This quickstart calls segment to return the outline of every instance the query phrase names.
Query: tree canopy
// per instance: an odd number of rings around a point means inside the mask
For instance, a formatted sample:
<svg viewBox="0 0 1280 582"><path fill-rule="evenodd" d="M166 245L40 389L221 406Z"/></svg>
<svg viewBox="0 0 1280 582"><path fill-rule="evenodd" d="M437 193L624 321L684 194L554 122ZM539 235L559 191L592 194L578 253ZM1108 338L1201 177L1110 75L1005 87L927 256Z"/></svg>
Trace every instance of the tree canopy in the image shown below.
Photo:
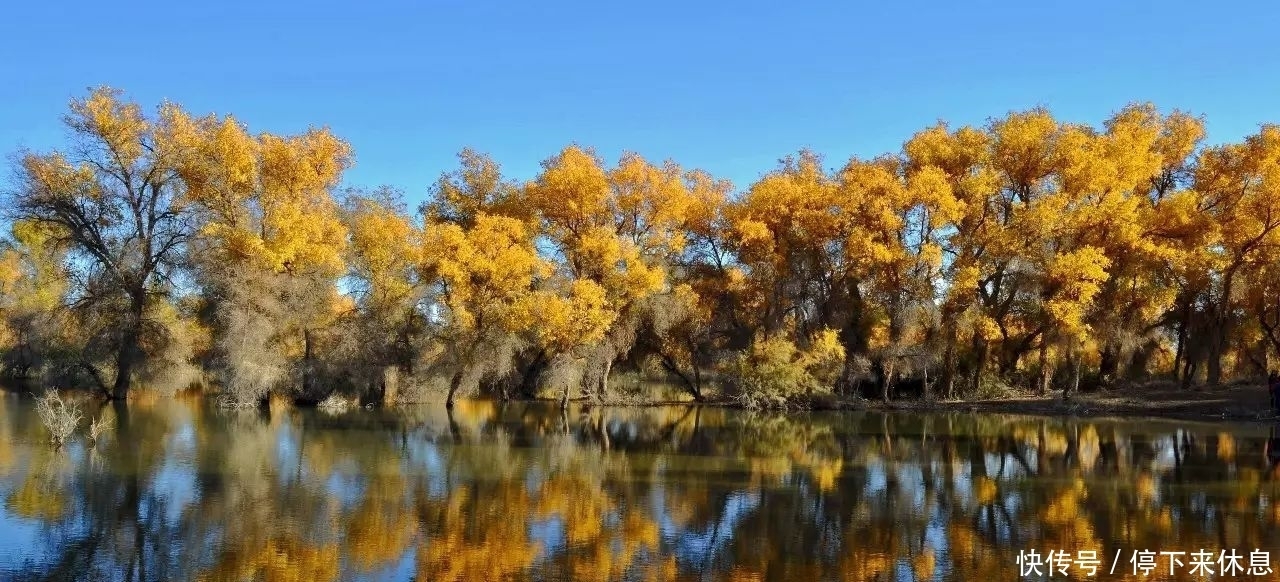
<svg viewBox="0 0 1280 582"><path fill-rule="evenodd" d="M443 174L414 213L397 190L342 189L344 171L355 162L352 147L324 127L292 135L253 133L233 116L194 115L169 102L149 114L119 91L102 88L72 102L65 121L71 137L64 149L21 153L6 196L9 232L0 251L0 341L6 373L54 384L86 385L123 399L133 383L162 388L164 366L188 366L244 405L275 391L316 400L335 392L391 401L427 392L533 396L613 398L653 379L673 383L695 400L713 393L767 406L819 394L871 393L887 399L901 386L947 397L1005 387L1064 391L1161 377L1211 385L1272 371L1280 340L1280 126L1264 125L1240 142L1207 146L1203 118L1146 104L1126 105L1097 126L1059 119L1043 108L1011 112L979 126L933 125L907 137L899 151L834 164L818 152L798 151L741 189L704 171L627 152L612 163L587 146L571 145L545 159L537 175L517 179L476 149L462 150L457 171ZM622 386L609 383L621 374L640 379Z"/></svg>

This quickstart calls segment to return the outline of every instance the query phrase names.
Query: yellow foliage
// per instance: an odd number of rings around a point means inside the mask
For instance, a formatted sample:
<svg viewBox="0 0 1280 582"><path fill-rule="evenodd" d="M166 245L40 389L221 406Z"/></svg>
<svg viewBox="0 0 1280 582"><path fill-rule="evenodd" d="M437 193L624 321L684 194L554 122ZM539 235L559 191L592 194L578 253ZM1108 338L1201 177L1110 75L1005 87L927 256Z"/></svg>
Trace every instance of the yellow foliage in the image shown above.
<svg viewBox="0 0 1280 582"><path fill-rule="evenodd" d="M556 352L566 352L580 345L588 345L600 341L617 316L616 311L610 309L603 287L588 279L577 279L571 284L568 296L541 292L530 297L526 309L533 313L540 343Z"/></svg>
<svg viewBox="0 0 1280 582"><path fill-rule="evenodd" d="M668 268L685 249L690 237L707 240L715 237L720 227L718 213L727 194L727 186L700 172L686 172L672 162L656 166L636 154L626 153L615 167L608 169L594 153L572 145L544 162L541 174L524 188L524 199L540 220L543 233L564 258L563 268L570 283L561 287L561 299L545 297L538 308L546 311L541 329L542 343L560 350L593 343L633 307L648 298L669 291ZM576 327L589 335L572 341L563 333Z"/></svg>
<svg viewBox="0 0 1280 582"><path fill-rule="evenodd" d="M384 311L400 305L408 298L413 288L411 277L412 268L421 261L422 245L420 239L422 233L412 225L407 217L385 204L367 200L358 203L349 213L351 256L348 262L354 271L367 285L367 298L372 308L378 311Z"/></svg>
<svg viewBox="0 0 1280 582"><path fill-rule="evenodd" d="M1209 361L1229 364L1274 357L1280 303L1280 126L1268 124L1238 142L1204 147L1204 120L1144 103L1128 104L1095 125L1060 121L1043 108L1007 113L978 128L936 124L909 136L899 152L827 166L820 154L801 150L742 190L671 161L654 162L632 152L609 164L588 147L568 146L543 162L539 173L523 185L504 179L496 161L469 149L459 153L460 168L440 178L418 224L395 200L351 197L341 209L331 194L352 162L351 146L326 129L314 128L296 135L254 134L234 116L194 116L168 103L153 118L105 87L73 102L68 123L124 171L153 165L179 200L171 209L194 224L187 250L200 259L331 282L348 274L360 301L324 296L306 311L316 329L355 309L408 318L421 306L425 326L444 325L430 349L462 349L507 333L558 356L620 359L640 344L669 368L717 365L758 392L788 396L827 388L843 373L870 359L889 374L964 376L979 385L988 369L1018 379L1031 369L1060 370L1066 359L1090 365L1138 350L1147 366L1163 367L1206 333L1226 332ZM71 294L68 272L85 263L75 236L30 220L15 220L0 259L0 346L13 348L33 315L53 313ZM22 188L58 207L112 199L115 176L77 153L22 156ZM297 336L277 341L285 353L302 351ZM176 313L157 310L154 319L180 327ZM166 287L167 277L148 272L145 284Z"/></svg>
<svg viewBox="0 0 1280 582"><path fill-rule="evenodd" d="M1106 270L1110 260L1096 247L1085 247L1073 252L1055 255L1051 260L1048 270L1047 277L1050 288L1057 291L1047 303L1046 309L1066 334L1080 334L1086 331L1083 320L1090 303L1099 291L1101 283L1105 282L1109 275Z"/></svg>
<svg viewBox="0 0 1280 582"><path fill-rule="evenodd" d="M1050 175L1053 169L1053 138L1059 130L1059 125L1046 109L1034 109L1026 112L1012 113L992 125L992 163L1005 178L1009 187L1016 190L1022 190L1039 187L1042 180Z"/></svg>
<svg viewBox="0 0 1280 582"><path fill-rule="evenodd" d="M532 305L534 280L549 274L550 264L537 256L531 236L523 222L509 217L480 215L473 229L465 231L458 225L449 223L429 224L425 230L421 247L421 263L418 268L421 279L429 281L440 281L452 321L459 329L468 332L490 329L521 331L531 327L534 310Z"/></svg>
<svg viewBox="0 0 1280 582"><path fill-rule="evenodd" d="M523 220L530 219L529 206L521 197L517 187L503 179L500 167L493 159L472 149L464 149L458 155L460 166L458 170L442 176L435 186L433 200L423 208L428 222L448 222L467 228L474 226L476 218L482 214L506 216Z"/></svg>
<svg viewBox="0 0 1280 582"><path fill-rule="evenodd" d="M601 162L592 152L573 146L564 149L555 157L543 163L544 169L535 182L527 187L528 202L538 210L548 225L549 234L558 240L570 240L575 234L593 226L604 226L603 222L609 214L608 201L610 194L609 177Z"/></svg>
<svg viewBox="0 0 1280 582"><path fill-rule="evenodd" d="M845 358L845 348L840 342L838 334L835 330L823 329L810 338L809 346L800 354L798 362L819 384L831 386L840 372Z"/></svg>
<svg viewBox="0 0 1280 582"><path fill-rule="evenodd" d="M209 213L203 232L229 260L248 263L279 272L297 273L316 272L337 275L343 267L342 253L348 236L330 192L351 162L350 146L326 129L312 129L300 135L284 137L268 134L252 137L236 119L210 116L196 119L171 106L162 112L163 132L174 144L178 172L188 186L187 197Z"/></svg>
<svg viewBox="0 0 1280 582"><path fill-rule="evenodd" d="M11 249L4 249L0 256L0 297L12 297L16 290L19 281L23 275L21 263L21 258L18 252Z"/></svg>
<svg viewBox="0 0 1280 582"><path fill-rule="evenodd" d="M101 87L92 90L87 98L71 100L69 124L75 130L101 137L111 156L123 167L132 167L143 154L143 136L151 130L137 103L121 101L122 92L116 89Z"/></svg>

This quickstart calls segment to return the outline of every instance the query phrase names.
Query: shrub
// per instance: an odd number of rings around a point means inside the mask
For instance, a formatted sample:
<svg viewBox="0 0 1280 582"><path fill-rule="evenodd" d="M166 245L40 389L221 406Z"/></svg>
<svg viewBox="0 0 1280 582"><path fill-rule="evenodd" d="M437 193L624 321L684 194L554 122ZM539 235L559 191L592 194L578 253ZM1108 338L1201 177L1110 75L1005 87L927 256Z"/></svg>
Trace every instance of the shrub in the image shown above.
<svg viewBox="0 0 1280 582"><path fill-rule="evenodd" d="M94 444L98 443L103 435L109 432L113 429L113 422L108 416L108 412L104 411L97 418L91 421L89 428L88 436Z"/></svg>
<svg viewBox="0 0 1280 582"><path fill-rule="evenodd" d="M342 397L335 393L330 395L322 401L318 403L317 407L322 411L331 414L338 414L356 406L352 401Z"/></svg>
<svg viewBox="0 0 1280 582"><path fill-rule="evenodd" d="M748 350L730 362L725 371L729 386L730 397L747 408L786 408L797 404L799 399L830 392L841 369L845 353L834 331L824 330L811 337L807 347L802 349L788 339L780 337L757 338Z"/></svg>
<svg viewBox="0 0 1280 582"><path fill-rule="evenodd" d="M82 414L78 403L70 400L63 400L55 390L50 390L37 399L37 412L44 426L49 430L53 444L58 447L62 446L76 430L82 418Z"/></svg>

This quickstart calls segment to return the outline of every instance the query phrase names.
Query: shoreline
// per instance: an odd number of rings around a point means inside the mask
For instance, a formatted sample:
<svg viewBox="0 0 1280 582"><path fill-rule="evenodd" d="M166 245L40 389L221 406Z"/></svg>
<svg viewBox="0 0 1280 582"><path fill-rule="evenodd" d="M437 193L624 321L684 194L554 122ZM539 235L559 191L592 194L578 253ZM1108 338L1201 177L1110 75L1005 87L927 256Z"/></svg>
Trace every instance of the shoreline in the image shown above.
<svg viewBox="0 0 1280 582"><path fill-rule="evenodd" d="M1254 384L1234 384L1211 389L1203 387L1181 388L1165 382L1110 390L1098 390L1079 393L1064 402L1059 391L1043 396L1026 393L1015 393L1005 397L977 399L906 399L887 402L856 398L849 399L826 397L816 398L806 405L766 411L779 414L818 412L849 412L862 411L942 414L951 413L994 414L1091 419L1114 419L1137 420L1142 418L1221 423L1245 423L1259 425L1280 425L1280 416L1273 412L1265 387ZM626 408L651 408L667 406L708 407L747 410L743 406L728 400L651 400L628 399L599 401L588 398L576 398L569 401L576 406L596 406ZM402 402L374 407L389 409L427 405L444 405L443 401L428 400L414 402ZM557 405L559 401L554 398L527 398L508 401ZM0 385L0 395L19 396L23 391ZM296 408L313 408L317 406L290 402ZM350 408L365 408L353 404Z"/></svg>
<svg viewBox="0 0 1280 582"><path fill-rule="evenodd" d="M952 413L956 412L1092 419L1117 419L1128 420L1149 419L1260 424L1280 423L1280 416L1274 415L1268 407L1252 410L1231 405L1206 407L1196 402L1176 402L1156 407L1122 401L1128 398L1117 398L1113 395L1100 398L1088 393L1064 402L1059 396L1033 397L974 401L954 400L927 402L922 401L881 403L870 403L862 409L890 412Z"/></svg>
<svg viewBox="0 0 1280 582"><path fill-rule="evenodd" d="M1211 389L1203 387L1182 388L1164 384L1077 393L1064 402L1059 391L1045 395L1019 394L1003 398L966 399L898 400L886 403L878 400L854 399L820 399L807 406L798 406L792 412L853 411L1001 414L1098 419L1110 418L1135 420L1144 418L1219 423L1280 424L1280 417L1273 412L1265 387L1254 384L1234 384ZM572 403L616 407L701 406L744 409L732 402L715 400L701 403L689 400L676 400L645 402L610 401L596 402L586 399L574 399ZM540 398L526 401L545 401ZM784 414L789 410L778 410Z"/></svg>

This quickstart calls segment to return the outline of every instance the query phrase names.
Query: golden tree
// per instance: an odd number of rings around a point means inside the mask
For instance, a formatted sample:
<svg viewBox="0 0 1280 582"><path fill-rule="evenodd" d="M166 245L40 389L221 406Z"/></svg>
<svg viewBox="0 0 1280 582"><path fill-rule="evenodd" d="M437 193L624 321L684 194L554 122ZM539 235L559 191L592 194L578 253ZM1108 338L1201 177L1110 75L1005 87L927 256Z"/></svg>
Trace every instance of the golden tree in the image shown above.
<svg viewBox="0 0 1280 582"><path fill-rule="evenodd" d="M578 291L588 283L604 291L604 308L612 312L603 342L581 340L576 347L595 346L586 354L588 378L598 396L604 396L613 363L632 349L648 300L672 290L667 277L668 268L685 246L684 217L693 201L684 172L672 162L657 167L635 154L625 154L615 168L607 170L592 152L573 146L544 162L541 174L526 187L526 199L539 217L543 234L551 241L562 270L561 276L573 282L566 287Z"/></svg>
<svg viewBox="0 0 1280 582"><path fill-rule="evenodd" d="M271 349L291 360L302 360L302 395L316 399L314 331L333 317L337 291L334 281L344 270L343 256L348 234L331 191L350 162L350 147L326 129L311 129L298 136L252 135L234 117L193 117L175 111L165 134L176 145L177 173L187 185L186 198L200 210L199 246L203 277L217 307L215 342L221 355L224 381L242 404L259 399L278 381L288 363L261 357ZM263 322L256 313L267 312L269 321Z"/></svg>
<svg viewBox="0 0 1280 582"><path fill-rule="evenodd" d="M1280 126L1264 125L1258 133L1247 137L1243 143L1226 145L1208 149L1202 154L1193 187L1206 198L1204 207L1214 226L1214 236L1208 250L1217 276L1210 289L1210 322L1208 343L1207 382L1214 386L1222 379L1222 362L1231 340L1230 335L1236 323L1234 313L1241 300L1237 284L1249 270L1275 262L1280 242Z"/></svg>

